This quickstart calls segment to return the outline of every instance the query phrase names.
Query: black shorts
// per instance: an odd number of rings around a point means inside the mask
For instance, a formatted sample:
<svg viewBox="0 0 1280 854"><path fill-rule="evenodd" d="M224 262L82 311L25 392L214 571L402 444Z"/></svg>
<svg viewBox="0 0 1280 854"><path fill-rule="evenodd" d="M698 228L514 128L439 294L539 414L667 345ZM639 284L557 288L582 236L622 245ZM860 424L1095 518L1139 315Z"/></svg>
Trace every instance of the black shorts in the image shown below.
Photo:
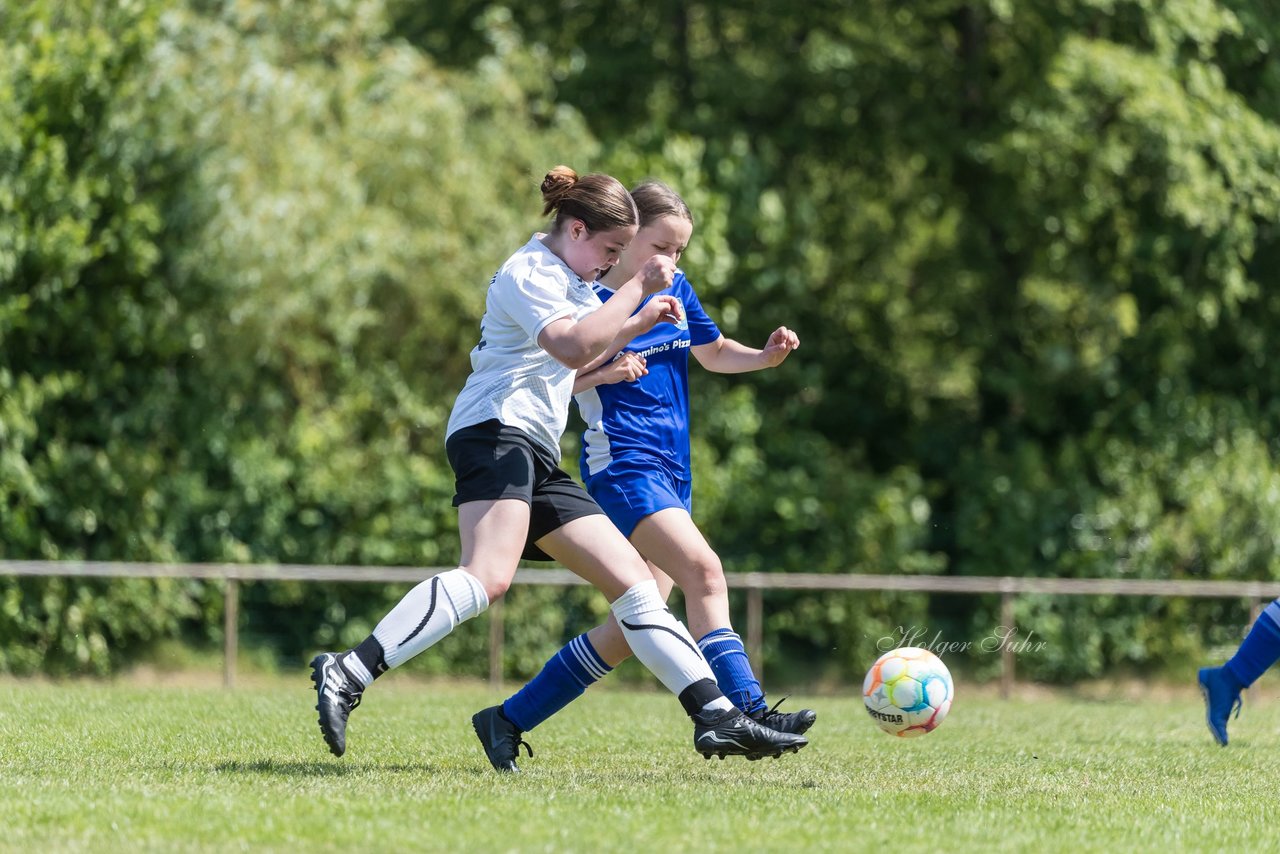
<svg viewBox="0 0 1280 854"><path fill-rule="evenodd" d="M495 419L457 430L446 440L446 454L455 474L455 493L453 507L478 500L520 499L531 505L530 525L522 558L529 560L553 560L533 543L577 518L604 513L584 488L559 468L553 456L519 429L505 425Z"/></svg>

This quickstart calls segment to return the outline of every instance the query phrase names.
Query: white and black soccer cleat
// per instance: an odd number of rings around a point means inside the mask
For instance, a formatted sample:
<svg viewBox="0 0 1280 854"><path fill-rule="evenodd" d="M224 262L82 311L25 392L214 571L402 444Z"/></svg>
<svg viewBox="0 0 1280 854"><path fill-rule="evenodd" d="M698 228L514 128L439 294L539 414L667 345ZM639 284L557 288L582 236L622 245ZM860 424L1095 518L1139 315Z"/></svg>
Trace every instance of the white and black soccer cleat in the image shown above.
<svg viewBox="0 0 1280 854"><path fill-rule="evenodd" d="M741 755L752 761L767 757L778 757L787 752L796 752L809 743L802 735L777 731L758 723L736 709L718 711L703 711L693 716L695 727L694 741L695 749L709 760L713 754L723 758L730 755Z"/></svg>
<svg viewBox="0 0 1280 854"><path fill-rule="evenodd" d="M350 712L360 704L363 689L357 681L350 676L339 660L339 654L327 652L317 656L311 661L312 673L311 678L316 687L318 700L315 708L319 714L318 722L324 738L331 752L336 756L342 756L345 751L346 728Z"/></svg>

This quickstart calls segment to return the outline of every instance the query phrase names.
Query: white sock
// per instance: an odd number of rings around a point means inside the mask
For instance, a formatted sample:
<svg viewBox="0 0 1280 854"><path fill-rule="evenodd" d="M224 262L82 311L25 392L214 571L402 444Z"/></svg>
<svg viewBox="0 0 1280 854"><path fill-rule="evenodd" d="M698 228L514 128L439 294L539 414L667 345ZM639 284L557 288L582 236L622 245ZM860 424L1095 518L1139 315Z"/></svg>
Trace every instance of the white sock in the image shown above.
<svg viewBox="0 0 1280 854"><path fill-rule="evenodd" d="M387 668L393 668L415 656L447 635L460 623L483 612L489 605L488 598L479 580L459 567L437 575L417 585L379 623L372 633L382 647Z"/></svg>
<svg viewBox="0 0 1280 854"><path fill-rule="evenodd" d="M612 610L633 653L672 693L678 696L690 685L699 680L708 679L714 681L714 675L685 626L669 612L659 594L656 582L651 579L633 586L612 604Z"/></svg>

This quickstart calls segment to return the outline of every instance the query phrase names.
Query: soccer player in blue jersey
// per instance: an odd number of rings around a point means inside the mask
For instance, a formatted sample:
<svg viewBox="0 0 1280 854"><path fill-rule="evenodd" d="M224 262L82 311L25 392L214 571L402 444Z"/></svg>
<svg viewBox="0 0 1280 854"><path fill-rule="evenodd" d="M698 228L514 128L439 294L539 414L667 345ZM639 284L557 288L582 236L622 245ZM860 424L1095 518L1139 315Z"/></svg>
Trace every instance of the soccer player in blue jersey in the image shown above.
<svg viewBox="0 0 1280 854"><path fill-rule="evenodd" d="M694 723L694 748L705 755L778 756L806 745L803 737L775 732L742 714L723 694L684 625L673 617L644 561L581 486L559 468L559 448L577 370L595 368L609 354L661 322L680 322L681 310L673 297L659 293L671 284L674 260L656 255L631 271L609 305L601 302L590 284L615 264L638 230L638 213L629 192L612 177L596 174L580 177L568 167L557 167L542 180L544 214L556 213L550 234L536 234L505 262L489 284L479 343L470 353L473 370L451 409L445 449L455 475L461 546L460 565L415 586L355 649L318 654L312 662L320 728L332 754L345 753L348 717L375 679L443 639L461 622L479 614L508 589L521 556L550 555L606 593L623 635L637 656L679 700Z"/></svg>
<svg viewBox="0 0 1280 854"><path fill-rule="evenodd" d="M1249 687L1268 669L1280 659L1280 598L1268 605L1259 616L1234 656L1221 667L1207 667L1199 670L1198 681L1205 700L1207 725L1214 737L1222 747L1228 744L1227 722L1233 712L1238 716L1241 704L1240 691Z"/></svg>
<svg viewBox="0 0 1280 854"><path fill-rule="evenodd" d="M787 714L768 707L741 640L731 627L726 583L720 560L692 520L688 377L689 353L709 370L730 374L776 367L800 344L796 334L783 326L773 332L762 350L752 349L723 336L682 271L677 270L670 287L660 292L682 305L684 318L678 325L661 324L630 341L608 365L580 374L573 387L586 426L581 467L587 490L647 560L665 598L677 582L685 595L688 625L727 696L751 718L777 731L802 734L815 722L816 714L808 709ZM573 700L632 653L615 618L567 643L529 684L503 703L475 715L476 730L495 769L516 771L516 756L523 735ZM618 296L617 288L654 254L679 259L692 234L693 220L683 200L664 183L648 180L631 191L640 215L640 231L616 264L594 287L606 305Z"/></svg>

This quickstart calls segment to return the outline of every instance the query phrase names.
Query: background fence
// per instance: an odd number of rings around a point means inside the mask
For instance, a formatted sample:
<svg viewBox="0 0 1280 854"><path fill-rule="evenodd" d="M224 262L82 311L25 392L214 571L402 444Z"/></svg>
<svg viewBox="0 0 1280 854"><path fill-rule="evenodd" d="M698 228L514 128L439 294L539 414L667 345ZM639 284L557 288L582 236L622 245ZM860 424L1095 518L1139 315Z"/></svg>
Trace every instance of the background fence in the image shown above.
<svg viewBox="0 0 1280 854"><path fill-rule="evenodd" d="M1123 579L1081 579L1003 576L972 576L968 577L797 573L725 573L730 589L745 590L747 602L746 648L758 671L763 669L763 594L770 590L871 591L902 591L957 594L1001 594L1001 626L1013 627L1015 598L1021 594L1080 595L1119 595L1210 598L1239 598L1250 602L1250 624L1270 600L1280 596L1280 582ZM209 579L224 582L224 683L228 688L235 684L239 636L239 590L242 583L281 581L375 583L417 583L452 567L381 567L297 565L145 563L70 561L0 561L0 575L28 576ZM504 636L503 603L499 599L487 610L490 618L489 679L495 686L501 683ZM565 586L587 583L566 569L519 569L513 584ZM1014 652L1011 644L1001 644L1001 696L1009 696L1015 679Z"/></svg>

